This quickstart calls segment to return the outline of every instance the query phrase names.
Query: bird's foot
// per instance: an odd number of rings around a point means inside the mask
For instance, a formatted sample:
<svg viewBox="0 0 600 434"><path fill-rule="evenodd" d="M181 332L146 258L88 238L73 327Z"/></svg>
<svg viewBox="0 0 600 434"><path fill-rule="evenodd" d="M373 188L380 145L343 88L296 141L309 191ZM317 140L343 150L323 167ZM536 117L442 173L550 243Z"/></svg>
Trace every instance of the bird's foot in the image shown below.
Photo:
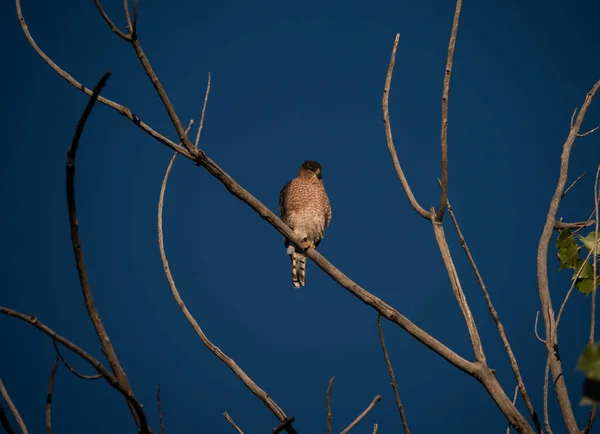
<svg viewBox="0 0 600 434"><path fill-rule="evenodd" d="M304 239L305 247L306 245L305 249L311 248L315 249L316 248L315 244L311 241L307 239Z"/></svg>

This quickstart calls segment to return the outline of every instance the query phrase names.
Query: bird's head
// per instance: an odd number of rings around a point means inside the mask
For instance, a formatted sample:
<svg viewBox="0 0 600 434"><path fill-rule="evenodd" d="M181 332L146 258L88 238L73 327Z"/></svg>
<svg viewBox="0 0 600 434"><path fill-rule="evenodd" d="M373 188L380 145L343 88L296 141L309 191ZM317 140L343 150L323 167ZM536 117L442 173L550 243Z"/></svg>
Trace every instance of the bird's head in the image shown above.
<svg viewBox="0 0 600 434"><path fill-rule="evenodd" d="M322 178L322 168L320 162L314 161L306 160L308 161L304 161L300 169L300 176L304 175L315 176L321 180Z"/></svg>

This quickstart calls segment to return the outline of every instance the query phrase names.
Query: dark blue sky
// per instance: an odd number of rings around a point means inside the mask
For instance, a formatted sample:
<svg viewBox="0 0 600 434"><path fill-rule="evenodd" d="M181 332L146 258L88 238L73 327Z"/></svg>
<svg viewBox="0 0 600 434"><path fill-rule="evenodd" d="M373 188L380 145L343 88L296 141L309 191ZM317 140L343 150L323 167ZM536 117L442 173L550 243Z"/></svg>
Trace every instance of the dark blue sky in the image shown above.
<svg viewBox="0 0 600 434"><path fill-rule="evenodd" d="M313 2L213 2L140 0L138 32L143 46L183 122L199 118L209 70L213 79L201 147L243 186L275 212L279 191L306 158L320 160L333 210L333 221L319 250L346 274L463 356L473 358L468 335L453 296L429 223L414 213L402 191L386 147L380 101L394 34L402 33L389 106L398 154L417 198L425 208L438 203L440 97L454 1ZM511 341L534 405L541 414L545 347L534 338L533 323L539 304L535 268L537 243L556 182L562 143L567 136L570 116L600 74L598 15L600 6L596 1L508 1L464 2L450 92L450 198ZM326 432L325 393L330 376L336 376L332 399L334 432L346 427L378 393L384 399L355 431L366 433L378 422L381 432L398 432L400 425L377 335L376 313L342 289L309 261L306 289L294 290L281 236L203 170L182 159L176 162L165 201L165 242L171 268L183 298L212 341L237 362L296 422L300 433ZM172 299L160 262L156 231L156 207L161 180L172 153L108 107L97 105L84 133L78 157L76 195L87 266L98 309L135 392L156 429L155 388L160 382L166 432L233 433L221 414L227 410L247 433L270 431L278 422L235 376L200 343ZM57 76L32 50L18 25L13 1L0 4L4 88L2 101L4 154L0 164L3 238L0 304L31 314L101 359L102 355L83 304L69 238L65 188L65 155L86 97ZM165 111L130 47L110 32L91 1L48 2L23 0L23 10L35 40L56 62L89 87L106 71L113 72L104 95L131 108L140 118L175 141L176 136ZM506 422L482 387L387 321L383 326L411 429L416 433L503 432ZM47 379L54 356L51 341L33 328L12 318L0 317L0 374L32 433L43 432ZM56 377L53 411L54 432L133 432L134 426L123 399L104 382L82 382L60 367ZM447 235L491 365L511 396L515 383L498 335L448 218ZM573 370L588 337L589 299L574 293L561 324L561 356L580 425L588 413L577 406L583 376ZM593 208L593 175L599 160L600 134L576 142L568 180L589 172L563 203L558 215L569 221L586 219ZM554 250L549 252L551 295L557 309L569 285L570 272L558 273ZM123 29L122 1L104 1L105 9ZM600 100L589 111L584 130L600 124ZM564 432L553 394L550 400L554 433ZM84 362L65 351L71 364L83 372L92 372Z"/></svg>

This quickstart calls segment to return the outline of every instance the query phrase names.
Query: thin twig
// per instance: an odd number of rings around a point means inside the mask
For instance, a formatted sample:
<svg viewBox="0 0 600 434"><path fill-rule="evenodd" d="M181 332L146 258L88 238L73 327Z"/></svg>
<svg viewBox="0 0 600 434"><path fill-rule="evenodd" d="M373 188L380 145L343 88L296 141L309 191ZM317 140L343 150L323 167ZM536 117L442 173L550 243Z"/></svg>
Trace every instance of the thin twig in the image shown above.
<svg viewBox="0 0 600 434"><path fill-rule="evenodd" d="M126 20L127 25L127 29L130 33L130 41L133 37L133 27L128 4L128 0L123 0L124 5L124 9Z"/></svg>
<svg viewBox="0 0 600 434"><path fill-rule="evenodd" d="M8 406L12 413L23 434L27 434L28 432L26 425L21 417L17 408L12 401L8 392L3 383L0 377L0 394Z"/></svg>
<svg viewBox="0 0 600 434"><path fill-rule="evenodd" d="M576 180L572 182L570 186L565 190L561 197L561 199L564 198L573 187L587 174L587 172L583 172Z"/></svg>
<svg viewBox="0 0 600 434"><path fill-rule="evenodd" d="M208 76L208 80L207 87L205 93L205 97L202 111L201 118L194 146L196 150L198 150L200 138L203 127L205 117L205 113L211 85L211 74L209 71Z"/></svg>
<svg viewBox="0 0 600 434"><path fill-rule="evenodd" d="M409 434L410 432L405 415L404 409L400 399L399 394L398 387L396 379L386 347L382 328L381 323L381 315L378 315L377 323L379 335L380 340L384 357L388 371L391 381L392 389L393 387L397 407L399 412L402 424L405 434Z"/></svg>
<svg viewBox="0 0 600 434"><path fill-rule="evenodd" d="M352 430L375 406L382 398L380 395L377 395L365 410L349 425L339 434L346 434Z"/></svg>
<svg viewBox="0 0 600 434"><path fill-rule="evenodd" d="M238 433L239 434L244 434L243 432L237 425L234 421L229 415L227 411L226 410L223 414L223 415L227 421L231 424Z"/></svg>
<svg viewBox="0 0 600 434"><path fill-rule="evenodd" d="M570 124L570 128L573 128L574 124L575 115L576 115L578 108L579 107L575 107L575 108L572 114Z"/></svg>
<svg viewBox="0 0 600 434"><path fill-rule="evenodd" d="M274 402L272 398L253 381L240 367L219 348L212 343L204 333L201 327L189 311L178 291L171 273L165 251L163 235L163 206L167 182L177 154L176 152L171 159L166 171L161 187L158 206L158 239L159 249L164 271L172 294L181 311L204 345L218 358L234 372L234 373L255 396L262 401L269 410L282 422L288 418L285 412ZM293 426L287 426L286 431L290 434L295 434L296 432Z"/></svg>
<svg viewBox="0 0 600 434"><path fill-rule="evenodd" d="M516 400L518 395L519 389L518 385L516 385L512 401L513 405L516 404ZM511 426L509 422L507 425L506 434L509 434Z"/></svg>
<svg viewBox="0 0 600 434"><path fill-rule="evenodd" d="M584 133L576 135L578 136L576 137L584 137L593 133L599 129L600 127L600 125L599 125L594 128Z"/></svg>
<svg viewBox="0 0 600 434"><path fill-rule="evenodd" d="M23 314L15 310L0 306L0 313L12 317L19 319L30 324L51 338L57 341L76 354L85 360L96 369L110 385L112 387L124 396L127 402L131 403L142 423L142 427L147 426L147 422L145 416L142 406L133 394L132 389L126 389L119 380L106 369L102 364L83 349L57 333L39 321L38 317ZM148 431L146 434L150 434Z"/></svg>
<svg viewBox="0 0 600 434"><path fill-rule="evenodd" d="M548 276L548 255L549 247L556 221L556 216L566 184L569 163L572 146L578 134L588 109L594 97L600 88L600 80L598 80L587 94L577 116L563 145L559 176L554 194L551 200L544 227L538 246L537 259L537 270L538 288L546 332L546 345L548 356L550 360L550 368L561 414L568 432L577 432L578 428L571 404L568 391L563 373L562 363L558 355L558 346L555 335L555 317L550 294Z"/></svg>
<svg viewBox="0 0 600 434"><path fill-rule="evenodd" d="M335 377L333 376L332 376L329 382L326 395L326 400L327 422L327 434L332 434L332 422L331 401L331 396L332 388Z"/></svg>
<svg viewBox="0 0 600 434"><path fill-rule="evenodd" d="M110 18L103 9L99 0L94 0L94 4L95 3L98 10L103 18L109 26L112 31L124 40L129 41L131 37L127 34L118 29L111 19Z"/></svg>
<svg viewBox="0 0 600 434"><path fill-rule="evenodd" d="M7 434L16 434L11 424L1 403L0 401L0 423L5 430Z"/></svg>
<svg viewBox="0 0 600 434"><path fill-rule="evenodd" d="M59 358L67 369L76 376L82 379L87 380L96 380L102 378L102 374L86 375L81 374L69 365L62 355L58 348L58 346L55 341L53 341L53 345L56 353Z"/></svg>
<svg viewBox="0 0 600 434"><path fill-rule="evenodd" d="M546 341L539 336L538 329L539 309L536 313L536 317L534 326L534 330L536 338L541 342L545 344Z"/></svg>
<svg viewBox="0 0 600 434"><path fill-rule="evenodd" d="M583 430L581 434L586 434L590 432L594 424L596 418L598 405L599 404L595 403L592 408L589 415L588 422L585 429Z"/></svg>
<svg viewBox="0 0 600 434"><path fill-rule="evenodd" d="M46 434L51 434L52 430L51 425L51 407L53 395L53 390L55 374L58 366L58 355L54 361L51 371L48 384L48 390L46 404L46 411L45 415L46 427Z"/></svg>
<svg viewBox="0 0 600 434"><path fill-rule="evenodd" d="M161 405L161 393L160 384L157 384L157 396L156 394L158 412L159 416L159 424L160 434L164 434L164 430L163 415Z"/></svg>
<svg viewBox="0 0 600 434"><path fill-rule="evenodd" d="M444 83L442 99L441 134L442 179L441 182L441 196L438 210L435 218L438 222L442 220L447 202L448 174L448 146L447 137L448 115L448 110L449 90L452 67L460 15L462 4L462 0L457 0L451 33L448 46L448 52L445 72L444 77Z"/></svg>
<svg viewBox="0 0 600 434"><path fill-rule="evenodd" d="M518 388L522 396L531 417L535 425L538 432L542 431L540 422L526 389L516 358L509 342L505 331L498 314L493 304L486 286L468 246L461 230L454 212L449 200L447 200L448 213L449 213L460 241L462 247L465 252L481 288L491 316L495 324L510 362L511 368L516 379Z"/></svg>
<svg viewBox="0 0 600 434"><path fill-rule="evenodd" d="M376 434L378 430L378 425L379 424L375 423L373 429L372 434Z"/></svg>
<svg viewBox="0 0 600 434"><path fill-rule="evenodd" d="M548 405L548 398L549 376L550 359L548 356L545 368L544 381L543 392L544 396L543 400L544 414L544 422L547 434L552 434L553 432L550 426L549 420Z"/></svg>
<svg viewBox="0 0 600 434"><path fill-rule="evenodd" d="M135 39L137 38L137 22L138 8L138 4L137 0L133 0L133 23L132 34L132 38Z"/></svg>
<svg viewBox="0 0 600 434"><path fill-rule="evenodd" d="M563 229L577 229L579 230L585 227L591 226L591 225L595 224L595 220L590 219L584 222L579 222L567 223L560 221L557 220L555 224L555 229L559 231Z"/></svg>
<svg viewBox="0 0 600 434"><path fill-rule="evenodd" d="M419 204L412 191L400 164L394 144L389 117L389 96L393 71L400 34L398 33L395 38L386 78L382 101L383 116L383 120L385 128L387 145L392 158L395 169L404 190L412 206L417 213L426 219L431 219L431 213L428 212Z"/></svg>
<svg viewBox="0 0 600 434"><path fill-rule="evenodd" d="M576 282L583 270L587 261L588 261L592 254L591 250L586 257L584 261L575 274L572 279L572 282L568 291L567 292L565 297L562 303L555 321L554 330L554 339L557 339L558 328L564 309L571 294L575 287Z"/></svg>
<svg viewBox="0 0 600 434"><path fill-rule="evenodd" d="M80 139L87 120L93 108L101 90L110 76L109 71L102 76L94 90L92 96L89 100L77 124L72 142L67 153L66 170L66 182L68 214L70 226L70 235L85 306L101 345L102 351L108 361L112 371L126 389L131 390L127 377L121 365L96 308L89 281L85 264L84 254L79 232L79 224L76 211L75 188L75 177L76 155ZM138 427L143 432L148 432L149 426L142 426L137 413L129 402L127 403Z"/></svg>

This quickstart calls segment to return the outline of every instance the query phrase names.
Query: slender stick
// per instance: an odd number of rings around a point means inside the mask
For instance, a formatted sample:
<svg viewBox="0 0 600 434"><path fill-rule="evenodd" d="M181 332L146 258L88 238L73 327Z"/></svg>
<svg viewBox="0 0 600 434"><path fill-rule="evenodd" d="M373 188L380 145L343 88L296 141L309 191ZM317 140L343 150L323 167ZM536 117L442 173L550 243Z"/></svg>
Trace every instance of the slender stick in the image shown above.
<svg viewBox="0 0 600 434"><path fill-rule="evenodd" d="M211 75L209 71L208 76L208 80L203 107L202 111L201 118L194 146L196 150L198 150L200 138L204 123L206 107L207 107L207 103L210 91L211 83Z"/></svg>
<svg viewBox="0 0 600 434"><path fill-rule="evenodd" d="M239 434L244 434L243 432L229 415L227 411L226 410L223 414L223 415L227 421L231 424L238 433Z"/></svg>
<svg viewBox="0 0 600 434"><path fill-rule="evenodd" d="M17 408L12 401L5 386L4 385L0 377L0 395L1 395L11 411L12 414L20 428L21 428L22 434L28 434L27 428Z"/></svg>
<svg viewBox="0 0 600 434"><path fill-rule="evenodd" d="M573 187L587 174L587 172L583 172L575 181L574 180L571 184L563 193L561 197L561 199L564 198Z"/></svg>
<svg viewBox="0 0 600 434"><path fill-rule="evenodd" d="M445 72L444 77L444 82L442 99L441 134L442 179L441 182L441 195L439 207L435 218L437 222L442 220L447 201L448 175L448 146L447 137L448 115L448 106L450 79L451 77L454 52L456 43L459 20L462 4L462 0L457 0L451 33L448 46L448 52Z"/></svg>
<svg viewBox="0 0 600 434"><path fill-rule="evenodd" d="M327 389L326 398L327 420L327 434L332 434L332 422L331 401L331 396L332 388L335 377L334 376L330 378L329 384Z"/></svg>
<svg viewBox="0 0 600 434"><path fill-rule="evenodd" d="M538 432L542 431L539 418L534 408L526 389L516 358L508 340L507 336L498 314L493 304L486 286L475 262L461 230L454 212L448 199L447 204L448 212L452 220L462 247L465 252L481 288L491 316L495 324L501 338L503 345L508 356L513 373L517 382L517 386L522 396L531 417L535 425ZM537 334L537 315L536 317L536 336Z"/></svg>
<svg viewBox="0 0 600 434"><path fill-rule="evenodd" d="M57 356L52 366L48 384L48 389L46 405L46 412L45 416L46 426L46 434L51 434L52 430L51 425L51 407L53 395L53 390L55 374L58 366L59 357Z"/></svg>
<svg viewBox="0 0 600 434"><path fill-rule="evenodd" d="M123 32L117 28L117 27L104 10L99 0L94 0L94 2L99 12L103 18L109 26L111 30L112 31L120 37L128 42L131 38L131 36Z"/></svg>
<svg viewBox="0 0 600 434"><path fill-rule="evenodd" d="M346 434L352 430L365 417L375 406L382 398L380 395L377 395L365 410L349 425L339 434Z"/></svg>
<svg viewBox="0 0 600 434"><path fill-rule="evenodd" d="M59 358L67 369L76 376L82 379L87 380L94 380L102 378L102 374L89 375L85 375L81 374L71 367L68 363L64 358L59 350L58 346L55 341L53 341L53 345L56 353Z"/></svg>
<svg viewBox="0 0 600 434"><path fill-rule="evenodd" d="M381 323L381 315L378 315L377 323L378 327L379 336L381 344L384 357L387 367L395 397L396 403L400 416L402 424L405 434L409 434L410 432L407 422L403 406L400 399L399 394L398 387L396 379L386 347L382 328Z"/></svg>

